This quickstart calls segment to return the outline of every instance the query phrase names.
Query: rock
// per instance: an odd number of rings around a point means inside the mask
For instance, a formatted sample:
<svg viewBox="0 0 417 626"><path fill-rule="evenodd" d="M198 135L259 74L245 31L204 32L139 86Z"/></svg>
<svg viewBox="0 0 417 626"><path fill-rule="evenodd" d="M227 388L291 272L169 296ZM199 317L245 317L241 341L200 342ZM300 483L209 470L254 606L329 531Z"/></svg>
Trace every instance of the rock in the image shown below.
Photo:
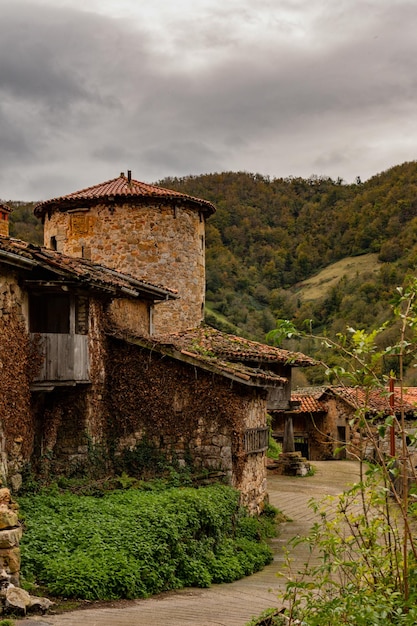
<svg viewBox="0 0 417 626"><path fill-rule="evenodd" d="M5 609L9 612L16 612L25 615L27 608L31 603L31 599L29 593L22 589L12 585L7 588L5 596Z"/></svg>
<svg viewBox="0 0 417 626"><path fill-rule="evenodd" d="M0 504L4 504L8 505L11 501L11 497L10 490L7 488L0 488Z"/></svg>
<svg viewBox="0 0 417 626"><path fill-rule="evenodd" d="M22 485L23 481L22 475L21 474L17 472L9 478L9 479L13 492L16 493L19 491Z"/></svg>
<svg viewBox="0 0 417 626"><path fill-rule="evenodd" d="M18 518L18 514L13 510L9 508L7 504L0 503L0 529L11 528L19 525Z"/></svg>
<svg viewBox="0 0 417 626"><path fill-rule="evenodd" d="M0 549L0 567L4 568L8 573L13 574L18 573L20 569L20 548L16 547L6 549L4 548Z"/></svg>
<svg viewBox="0 0 417 626"><path fill-rule="evenodd" d="M14 528L0 530L0 548L10 548L19 546L19 543L22 536L22 527L16 527Z"/></svg>
<svg viewBox="0 0 417 626"><path fill-rule="evenodd" d="M54 603L50 600L48 598L42 597L30 596L30 603L26 610L34 613L38 613L45 614L51 607Z"/></svg>

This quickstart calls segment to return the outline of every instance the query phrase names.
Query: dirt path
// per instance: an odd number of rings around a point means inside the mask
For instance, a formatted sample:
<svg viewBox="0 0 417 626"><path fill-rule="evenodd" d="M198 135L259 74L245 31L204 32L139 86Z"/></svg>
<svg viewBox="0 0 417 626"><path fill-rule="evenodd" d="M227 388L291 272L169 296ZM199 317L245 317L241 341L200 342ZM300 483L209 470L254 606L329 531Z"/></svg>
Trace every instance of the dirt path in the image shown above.
<svg viewBox="0 0 417 626"><path fill-rule="evenodd" d="M350 461L314 462L317 471L314 476L302 478L296 477L269 476L268 483L271 504L283 511L292 521L282 524L280 536L272 541L275 555L273 563L260 572L249 577L229 584L215 585L208 589L190 589L164 594L143 600L137 600L112 607L87 609L55 616L33 617L15 622L17 626L201 626L241 626L267 608L276 605L276 593L285 583L277 574L284 566L284 548L293 536L307 534L314 521L314 515L307 503L313 497L319 498L326 494L337 495L348 484L355 482L358 475L358 464ZM295 564L304 562L303 550L299 549L292 554Z"/></svg>

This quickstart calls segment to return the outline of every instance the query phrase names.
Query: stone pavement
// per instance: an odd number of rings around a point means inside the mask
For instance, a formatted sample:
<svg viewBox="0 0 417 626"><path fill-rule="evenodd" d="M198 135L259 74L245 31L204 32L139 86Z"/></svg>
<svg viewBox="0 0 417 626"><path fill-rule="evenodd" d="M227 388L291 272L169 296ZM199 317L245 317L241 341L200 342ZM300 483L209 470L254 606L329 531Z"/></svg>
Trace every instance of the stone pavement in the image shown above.
<svg viewBox="0 0 417 626"><path fill-rule="evenodd" d="M271 503L282 511L292 520L281 525L279 537L271 541L275 554L273 562L263 570L251 576L230 584L214 585L208 589L189 589L162 594L151 598L119 603L112 603L112 607L84 609L59 615L38 616L16 621L16 626L243 626L254 616L258 615L267 608L277 606L277 592L285 587L285 579L276 575L284 566L284 549L291 537L307 534L314 521L314 514L308 506L309 499L340 493L344 487L356 481L358 476L358 463L351 461L313 462L317 472L311 477L288 477L273 475L268 476L268 490ZM305 561L302 546L290 554L295 567Z"/></svg>

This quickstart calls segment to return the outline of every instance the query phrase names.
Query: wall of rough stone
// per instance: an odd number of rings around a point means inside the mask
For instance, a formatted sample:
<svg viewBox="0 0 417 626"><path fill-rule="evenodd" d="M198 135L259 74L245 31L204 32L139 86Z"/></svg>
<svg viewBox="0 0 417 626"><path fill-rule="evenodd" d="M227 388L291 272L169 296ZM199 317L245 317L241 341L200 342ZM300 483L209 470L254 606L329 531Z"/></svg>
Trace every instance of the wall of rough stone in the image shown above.
<svg viewBox="0 0 417 626"><path fill-rule="evenodd" d="M357 459L358 447L357 449L358 440L354 432L349 425L350 420L354 417L355 410L343 401L335 397L328 396L325 402L327 410L327 415L329 423L333 425L333 430L337 439L337 427L345 428L346 444L346 450L345 454L346 458ZM339 447L340 443L334 446Z"/></svg>
<svg viewBox="0 0 417 626"><path fill-rule="evenodd" d="M44 240L46 247L51 247L51 237L55 238L57 249L71 256L90 258L93 262L106 265L158 285L166 286L178 291L179 300L161 303L155 309L154 321L156 334L176 331L198 326L202 319L205 290L205 234L204 215L190 208L159 205L116 205L110 207L102 204L79 212L54 212L50 218L46 217L44 228Z"/></svg>
<svg viewBox="0 0 417 626"><path fill-rule="evenodd" d="M150 305L144 302L140 301L124 299L114 299L108 310L108 323L118 329L123 330L146 337L150 335Z"/></svg>
<svg viewBox="0 0 417 626"><path fill-rule="evenodd" d="M242 495L241 500L242 504L246 506L254 513L259 513L262 509L267 493L266 468L266 453L247 453L242 450L242 455L244 462L242 465L242 472L233 476L232 485L240 490ZM244 411L241 415L244 421L244 429L261 428L267 426L266 417L265 399L262 393L261 395L254 393L252 397L246 401Z"/></svg>
<svg viewBox="0 0 417 626"><path fill-rule="evenodd" d="M0 431L0 479L16 490L21 486L21 470L31 454L33 446L33 423L30 410L30 392L31 368L35 362L31 359L31 347L26 324L27 300L26 296L20 289L16 275L2 267L0 275Z"/></svg>
<svg viewBox="0 0 417 626"><path fill-rule="evenodd" d="M174 454L178 459L192 459L194 466L222 471L226 473L231 484L242 491L242 502L250 505L255 510L262 505L266 492L265 453L247 454L244 449L244 429L266 426L266 392L249 388L229 380L167 357L112 339L108 364L108 390L109 438L118 454L125 448L132 449L144 438L160 449Z"/></svg>
<svg viewBox="0 0 417 626"><path fill-rule="evenodd" d="M8 237L9 235L9 224L8 217L1 213L1 210L0 212L0 236Z"/></svg>

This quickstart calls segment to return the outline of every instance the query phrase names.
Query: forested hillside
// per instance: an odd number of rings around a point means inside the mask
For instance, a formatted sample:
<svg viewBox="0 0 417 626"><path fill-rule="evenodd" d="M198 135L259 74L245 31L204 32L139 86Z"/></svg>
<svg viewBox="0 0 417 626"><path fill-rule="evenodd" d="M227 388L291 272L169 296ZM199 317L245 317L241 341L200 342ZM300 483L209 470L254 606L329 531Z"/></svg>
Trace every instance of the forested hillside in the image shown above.
<svg viewBox="0 0 417 626"><path fill-rule="evenodd" d="M341 180L315 177L306 180L301 178L273 179L250 173L220 173L180 179L171 178L160 181L161 185L208 199L217 206L217 213L209 220L207 228L207 300L210 320L221 324L224 318L242 333L260 339L273 327L276 318L290 318L299 323L310 318L314 329L331 333L344 330L347 324L368 328L386 320L389 301L396 287L402 284L406 273L414 269L417 259L417 162L409 162L375 176L366 182L347 185ZM379 263L350 276L341 272L340 277L321 297L311 300L300 298L298 285L328 265L343 258L369 254L374 253Z"/></svg>
<svg viewBox="0 0 417 626"><path fill-rule="evenodd" d="M7 201L7 205L12 209L12 213L10 215L10 236L34 243L39 245L43 245L43 227L41 221L34 216L33 212L36 202Z"/></svg>
<svg viewBox="0 0 417 626"><path fill-rule="evenodd" d="M246 172L213 174L161 180L158 184L209 200L217 206L217 213L207 222L207 321L223 329L236 332L260 340L274 327L276 318L291 318L298 324L309 318L314 330L331 334L345 330L346 324L369 329L385 321L389 312L389 302L397 286L401 285L406 274L414 270L417 262L417 162L409 162L392 168L362 183L347 185L342 181L323 177L274 179ZM38 243L42 242L42 227L33 216L33 203L8 203L15 209L11 216L11 235ZM317 274L322 275L320 291L303 289L303 283ZM348 261L334 265L331 279L322 270L343 259Z"/></svg>

